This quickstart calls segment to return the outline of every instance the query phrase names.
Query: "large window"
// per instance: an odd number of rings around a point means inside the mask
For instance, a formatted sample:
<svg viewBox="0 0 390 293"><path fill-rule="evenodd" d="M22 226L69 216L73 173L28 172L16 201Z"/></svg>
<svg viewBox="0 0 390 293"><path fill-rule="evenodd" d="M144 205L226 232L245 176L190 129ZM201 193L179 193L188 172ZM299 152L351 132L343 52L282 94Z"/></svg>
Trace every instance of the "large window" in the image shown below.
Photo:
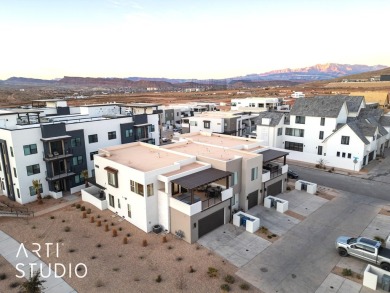
<svg viewBox="0 0 390 293"><path fill-rule="evenodd" d="M154 191L153 184L148 184L147 187L147 196L152 196L154 195Z"/></svg>
<svg viewBox="0 0 390 293"><path fill-rule="evenodd" d="M305 116L296 116L295 123L298 124L305 124Z"/></svg>
<svg viewBox="0 0 390 293"><path fill-rule="evenodd" d="M257 179L258 179L258 167L254 167L256 168L252 168L251 171L251 181L253 181Z"/></svg>
<svg viewBox="0 0 390 293"><path fill-rule="evenodd" d="M24 145L23 147L24 151L24 155L29 155L38 153L37 152L37 146L36 144L33 144L29 145Z"/></svg>
<svg viewBox="0 0 390 293"><path fill-rule="evenodd" d="M114 187L118 187L118 181L117 172L109 170L107 170L107 175L108 183L109 185Z"/></svg>
<svg viewBox="0 0 390 293"><path fill-rule="evenodd" d="M84 182L84 178L81 174L80 172L80 174L76 174L74 178L76 184L79 184Z"/></svg>
<svg viewBox="0 0 390 293"><path fill-rule="evenodd" d="M115 204L114 197L113 195L109 194L109 203L111 207L115 208Z"/></svg>
<svg viewBox="0 0 390 293"><path fill-rule="evenodd" d="M99 153L97 152L99 151L93 151L95 152L90 152L90 160L94 160L94 155Z"/></svg>
<svg viewBox="0 0 390 293"><path fill-rule="evenodd" d="M73 164L73 166L81 165L83 162L83 157L81 156L76 156L72 158Z"/></svg>
<svg viewBox="0 0 390 293"><path fill-rule="evenodd" d="M29 187L30 196L33 196L37 194L36 189L32 186ZM42 184L39 184L39 190L42 195L43 191Z"/></svg>
<svg viewBox="0 0 390 293"><path fill-rule="evenodd" d="M341 139L341 144L348 145L349 145L349 141L350 137L348 136L342 136Z"/></svg>
<svg viewBox="0 0 390 293"><path fill-rule="evenodd" d="M304 137L304 129L288 128L286 128L285 131L285 135L300 137Z"/></svg>
<svg viewBox="0 0 390 293"><path fill-rule="evenodd" d="M320 131L319 134L319 139L323 139L324 135L324 131Z"/></svg>
<svg viewBox="0 0 390 293"><path fill-rule="evenodd" d="M132 180L130 180L130 183L131 191L143 196L144 196L144 186L141 184Z"/></svg>
<svg viewBox="0 0 390 293"><path fill-rule="evenodd" d="M81 139L78 137L74 138L72 138L71 141L71 147L76 147L81 146Z"/></svg>
<svg viewBox="0 0 390 293"><path fill-rule="evenodd" d="M112 132L108 132L108 140L116 139L116 131L110 131Z"/></svg>
<svg viewBox="0 0 390 293"><path fill-rule="evenodd" d="M133 129L126 129L125 132L125 137L128 138L133 136Z"/></svg>
<svg viewBox="0 0 390 293"><path fill-rule="evenodd" d="M205 130L206 129L210 129L210 121L203 121L204 125Z"/></svg>
<svg viewBox="0 0 390 293"><path fill-rule="evenodd" d="M282 131L283 129L282 128L278 128L277 132L277 136L281 136L282 135Z"/></svg>
<svg viewBox="0 0 390 293"><path fill-rule="evenodd" d="M320 121L320 125L323 126L325 125L325 118L322 117Z"/></svg>
<svg viewBox="0 0 390 293"><path fill-rule="evenodd" d="M322 155L323 147L322 146L318 146L318 155Z"/></svg>
<svg viewBox="0 0 390 293"><path fill-rule="evenodd" d="M88 137L89 143L94 143L98 142L98 135L96 134L92 134L94 135L89 135Z"/></svg>
<svg viewBox="0 0 390 293"><path fill-rule="evenodd" d="M26 166L27 171L27 175L29 176L35 174L39 174L40 172L40 168L39 164L35 164L35 165Z"/></svg>
<svg viewBox="0 0 390 293"><path fill-rule="evenodd" d="M290 150L303 152L303 143L299 143L291 142L286 141L285 144L285 149L289 149Z"/></svg>

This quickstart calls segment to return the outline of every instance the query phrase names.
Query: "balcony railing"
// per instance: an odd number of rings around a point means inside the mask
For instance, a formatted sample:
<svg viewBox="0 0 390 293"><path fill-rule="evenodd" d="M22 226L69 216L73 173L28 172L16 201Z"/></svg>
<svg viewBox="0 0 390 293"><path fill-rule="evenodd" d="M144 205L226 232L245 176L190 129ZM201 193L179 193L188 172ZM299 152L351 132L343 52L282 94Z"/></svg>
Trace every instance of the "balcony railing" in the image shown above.
<svg viewBox="0 0 390 293"><path fill-rule="evenodd" d="M51 161L65 158L72 157L73 155L73 150L71 149L67 149L64 151L53 151L52 153L46 152L48 153L43 153L43 160L46 161Z"/></svg>

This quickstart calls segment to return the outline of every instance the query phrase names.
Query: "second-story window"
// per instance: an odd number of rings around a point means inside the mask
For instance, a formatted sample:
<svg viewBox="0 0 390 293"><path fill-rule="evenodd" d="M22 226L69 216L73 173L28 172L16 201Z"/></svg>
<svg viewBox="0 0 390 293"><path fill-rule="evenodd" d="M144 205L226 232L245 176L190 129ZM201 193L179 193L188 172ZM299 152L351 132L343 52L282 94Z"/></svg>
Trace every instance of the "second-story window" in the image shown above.
<svg viewBox="0 0 390 293"><path fill-rule="evenodd" d="M112 132L108 132L108 140L116 139L116 131L110 131Z"/></svg>
<svg viewBox="0 0 390 293"><path fill-rule="evenodd" d="M278 128L277 132L277 136L281 136L282 134L282 132L283 128Z"/></svg>
<svg viewBox="0 0 390 293"><path fill-rule="evenodd" d="M295 123L298 124L305 124L305 116L296 116Z"/></svg>
<svg viewBox="0 0 390 293"><path fill-rule="evenodd" d="M37 145L35 144L31 144L29 145L25 145L23 146L24 152L25 157L27 155L36 154L37 152Z"/></svg>
<svg viewBox="0 0 390 293"><path fill-rule="evenodd" d="M320 131L319 134L319 139L323 139L324 135L324 131Z"/></svg>
<svg viewBox="0 0 390 293"><path fill-rule="evenodd" d="M71 141L71 147L76 147L81 146L81 139L78 137L74 138L72 138Z"/></svg>
<svg viewBox="0 0 390 293"><path fill-rule="evenodd" d="M74 166L81 165L83 162L83 157L81 156L76 156L72 158L73 167Z"/></svg>
<svg viewBox="0 0 390 293"><path fill-rule="evenodd" d="M323 116L320 121L320 125L323 126L325 125L325 119Z"/></svg>
<svg viewBox="0 0 390 293"><path fill-rule="evenodd" d="M348 145L349 145L349 141L350 137L348 136L342 136L341 139L341 144Z"/></svg>
<svg viewBox="0 0 390 293"><path fill-rule="evenodd" d="M92 134L94 135L89 135L88 137L89 143L94 143L98 142L98 135L96 134Z"/></svg>
<svg viewBox="0 0 390 293"><path fill-rule="evenodd" d="M138 194L142 196L144 196L144 186L141 184L135 181L131 180L130 181L130 185L131 191Z"/></svg>
<svg viewBox="0 0 390 293"><path fill-rule="evenodd" d="M128 138L133 136L133 129L126 129L125 132L125 137Z"/></svg>
<svg viewBox="0 0 390 293"><path fill-rule="evenodd" d="M29 176L35 174L39 174L40 172L40 168L39 164L35 164L35 165L26 166L27 171L27 175Z"/></svg>
<svg viewBox="0 0 390 293"><path fill-rule="evenodd" d="M210 121L203 121L204 123L204 128L206 129L210 129Z"/></svg>
<svg viewBox="0 0 390 293"><path fill-rule="evenodd" d="M110 167L106 167L105 169L107 172L107 177L108 183L109 185L117 188L118 186L118 172L117 170Z"/></svg>
<svg viewBox="0 0 390 293"><path fill-rule="evenodd" d="M253 181L257 179L258 179L258 167L254 167L256 168L252 168L251 171L251 181Z"/></svg>

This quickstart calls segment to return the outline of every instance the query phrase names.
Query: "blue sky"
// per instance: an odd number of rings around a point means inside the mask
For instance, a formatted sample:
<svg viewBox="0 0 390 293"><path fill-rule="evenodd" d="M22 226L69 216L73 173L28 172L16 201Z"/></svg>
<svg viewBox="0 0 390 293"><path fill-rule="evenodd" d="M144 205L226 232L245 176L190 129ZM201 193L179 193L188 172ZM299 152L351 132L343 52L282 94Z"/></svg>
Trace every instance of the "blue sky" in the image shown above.
<svg viewBox="0 0 390 293"><path fill-rule="evenodd" d="M275 69L303 67L320 63L379 64L390 65L388 22L389 0L354 1L346 0L276 0L174 1L80 0L50 0L0 0L0 80L15 76L43 78L55 78L65 76L120 77L136 76L182 78L222 78L263 72Z"/></svg>

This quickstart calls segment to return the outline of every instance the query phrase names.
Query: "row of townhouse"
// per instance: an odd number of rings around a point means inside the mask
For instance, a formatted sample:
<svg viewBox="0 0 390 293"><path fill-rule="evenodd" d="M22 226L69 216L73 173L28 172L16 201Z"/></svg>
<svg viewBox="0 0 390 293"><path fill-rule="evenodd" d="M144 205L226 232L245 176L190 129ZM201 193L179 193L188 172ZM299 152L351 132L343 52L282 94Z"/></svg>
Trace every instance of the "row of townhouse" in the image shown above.
<svg viewBox="0 0 390 293"><path fill-rule="evenodd" d="M73 193L78 191L83 187L84 179L82 175L82 170L88 170L89 176L94 176L95 169L93 160L99 149L104 147L137 141L141 141L153 144L159 144L160 135L159 128L159 114L155 105L152 111L144 111L146 105L131 104L127 105L113 103L75 107L68 107L65 100L37 100L32 102L32 107L0 109L0 195L7 197L22 204L36 200L36 191L32 185L32 180L40 180L41 187L40 191L42 195L50 195L56 198L62 197L64 193ZM142 109L142 113L131 114L128 109L134 111Z"/></svg>
<svg viewBox="0 0 390 293"><path fill-rule="evenodd" d="M205 234L231 220L233 211L241 209L245 211L263 202L264 196L278 194L286 190L288 167L286 163L287 152L268 148L262 148L257 140L204 132L181 135L177 143L159 147L138 142L100 149L95 158L95 185L82 190L82 199L102 209L107 208L144 231L150 233L157 224L167 231L181 235L185 241L192 243ZM284 157L283 163L275 162Z"/></svg>
<svg viewBox="0 0 390 293"><path fill-rule="evenodd" d="M260 112L274 110L289 110L289 106L283 103L283 99L272 97L248 97L244 99L240 98L236 99L231 99L231 111L245 111Z"/></svg>
<svg viewBox="0 0 390 293"><path fill-rule="evenodd" d="M264 145L290 150L289 159L317 164L321 162L328 166L358 171L379 155L382 155L385 147L389 147L390 129L390 116L384 116L382 109L373 108L366 104L363 96L317 96L313 98L305 98L297 99L290 113L272 112L260 113L260 120L257 126L256 137Z"/></svg>

